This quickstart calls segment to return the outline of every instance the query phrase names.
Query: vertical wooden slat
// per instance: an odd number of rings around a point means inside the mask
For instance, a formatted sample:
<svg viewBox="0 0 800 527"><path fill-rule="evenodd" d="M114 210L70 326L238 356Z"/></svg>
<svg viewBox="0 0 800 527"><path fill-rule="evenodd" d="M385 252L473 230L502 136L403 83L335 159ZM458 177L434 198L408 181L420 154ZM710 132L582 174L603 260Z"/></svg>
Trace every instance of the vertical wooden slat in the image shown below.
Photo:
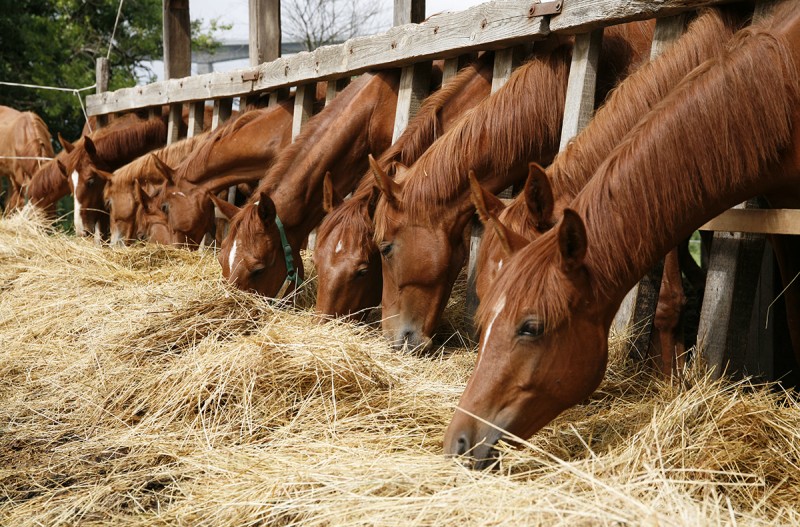
<svg viewBox="0 0 800 527"><path fill-rule="evenodd" d="M276 106L281 101L286 99L289 95L289 88L282 88L270 93L268 106L271 107Z"/></svg>
<svg viewBox="0 0 800 527"><path fill-rule="evenodd" d="M203 101L198 101L189 104L188 125L187 137L192 137L202 132L204 126L205 102Z"/></svg>
<svg viewBox="0 0 800 527"><path fill-rule="evenodd" d="M228 98L223 99L218 99L214 100L214 103L212 117L211 129L214 130L228 120L232 114L232 99Z"/></svg>
<svg viewBox="0 0 800 527"><path fill-rule="evenodd" d="M583 129L592 117L594 109L594 101L597 72L600 51L602 44L603 29L601 28L586 34L576 35L574 44L566 97L560 149L563 150L567 143Z"/></svg>
<svg viewBox="0 0 800 527"><path fill-rule="evenodd" d="M402 69L394 124L393 143L400 137L410 121L416 114L429 91L432 62L426 61Z"/></svg>
<svg viewBox="0 0 800 527"><path fill-rule="evenodd" d="M617 332L629 333L630 337L626 342L627 354L633 358L642 361L647 359L655 315L662 279L664 263L662 259L625 297L615 317L613 325ZM662 18L657 21L651 48L651 60L653 60L683 34L686 24L686 16L681 14L675 16Z"/></svg>
<svg viewBox="0 0 800 527"><path fill-rule="evenodd" d="M101 57L96 60L96 93L99 94L108 90L109 74L109 66L108 61L105 57ZM96 121L98 129L107 125L108 121L108 117L105 115L98 115Z"/></svg>
<svg viewBox="0 0 800 527"><path fill-rule="evenodd" d="M169 110L167 134L167 145L177 142L180 138L180 131L182 120L182 104L172 104L169 106Z"/></svg>
<svg viewBox="0 0 800 527"><path fill-rule="evenodd" d="M316 83L302 85L297 87L295 96L292 129L292 142L297 137L306 121L312 116L314 100L316 93Z"/></svg>
<svg viewBox="0 0 800 527"><path fill-rule="evenodd" d="M442 87L453 77L458 73L459 65L459 57L447 59L444 62L442 77Z"/></svg>
<svg viewBox="0 0 800 527"><path fill-rule="evenodd" d="M350 83L350 77L345 77L345 78L333 80L329 80L327 84L326 94L326 98L325 102L326 106Z"/></svg>

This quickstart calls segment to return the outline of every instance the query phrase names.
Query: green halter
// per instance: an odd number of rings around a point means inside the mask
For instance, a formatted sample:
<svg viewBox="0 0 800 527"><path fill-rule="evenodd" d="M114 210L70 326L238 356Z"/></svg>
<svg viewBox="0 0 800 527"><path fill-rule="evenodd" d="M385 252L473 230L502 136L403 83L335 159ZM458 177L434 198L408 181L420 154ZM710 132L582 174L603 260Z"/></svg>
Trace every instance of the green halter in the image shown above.
<svg viewBox="0 0 800 527"><path fill-rule="evenodd" d="M284 255L285 262L287 270L287 276L276 297L277 298L282 298L292 283L297 286L299 282L299 278L293 260L292 248L288 240L282 223L276 213L275 219L275 223L279 231L281 243Z"/></svg>

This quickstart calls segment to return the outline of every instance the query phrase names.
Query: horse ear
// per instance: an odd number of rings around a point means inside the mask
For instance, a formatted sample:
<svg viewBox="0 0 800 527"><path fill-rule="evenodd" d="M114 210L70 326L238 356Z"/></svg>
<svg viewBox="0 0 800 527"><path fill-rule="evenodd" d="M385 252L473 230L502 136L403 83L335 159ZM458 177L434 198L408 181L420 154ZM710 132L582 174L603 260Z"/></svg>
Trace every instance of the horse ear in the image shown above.
<svg viewBox="0 0 800 527"><path fill-rule="evenodd" d="M540 232L544 232L550 229L553 224L554 197L550 181L544 169L536 163L530 163L529 168L529 174L523 191L525 201L534 224Z"/></svg>
<svg viewBox="0 0 800 527"><path fill-rule="evenodd" d="M208 195L214 204L217 208L228 220L232 220L233 218L241 209L234 204L230 203L227 201L219 198L212 192L208 192Z"/></svg>
<svg viewBox="0 0 800 527"><path fill-rule="evenodd" d="M84 148L89 156L94 159L97 155L97 150L95 145L93 141L90 136L84 136Z"/></svg>
<svg viewBox="0 0 800 527"><path fill-rule="evenodd" d="M98 169L95 169L95 172L98 176L99 177L107 182L111 181L113 177L113 173L112 173Z"/></svg>
<svg viewBox="0 0 800 527"><path fill-rule="evenodd" d="M265 226L268 225L274 221L277 214L275 205L273 201L265 192L260 192L259 199L257 206L258 214Z"/></svg>
<svg viewBox="0 0 800 527"><path fill-rule="evenodd" d="M62 177L66 178L67 176L67 169L63 162L59 159L56 159L56 164L62 176Z"/></svg>
<svg viewBox="0 0 800 527"><path fill-rule="evenodd" d="M59 131L58 133L58 140L64 150L68 153L72 152L75 148L74 144L64 138L63 137Z"/></svg>
<svg viewBox="0 0 800 527"><path fill-rule="evenodd" d="M488 223L492 216L497 216L505 207L502 201L494 195L484 189L477 180L474 171L470 170L468 176L473 204L474 204L481 220L484 224Z"/></svg>
<svg viewBox="0 0 800 527"><path fill-rule="evenodd" d="M137 203L144 208L147 208L148 202L149 204L150 197L145 191L137 178L134 182L134 198Z"/></svg>
<svg viewBox="0 0 800 527"><path fill-rule="evenodd" d="M167 164L158 156L154 154L150 154L153 161L156 167L159 171L164 177L167 182L172 183L174 180L174 169Z"/></svg>
<svg viewBox="0 0 800 527"><path fill-rule="evenodd" d="M400 203L399 197L400 193L400 187L398 183L391 179L375 160L373 156L370 153L368 157L371 169L376 180L377 188L383 193L387 200L393 207L398 208Z"/></svg>
<svg viewBox="0 0 800 527"><path fill-rule="evenodd" d="M505 257L510 257L530 243L526 238L512 231L507 227L497 218L493 216L489 218L487 225L491 227L497 236Z"/></svg>
<svg viewBox="0 0 800 527"><path fill-rule="evenodd" d="M336 192L333 186L329 170L325 175L323 181L323 208L326 213L330 213L334 208L341 204L343 200L341 198Z"/></svg>
<svg viewBox="0 0 800 527"><path fill-rule="evenodd" d="M575 271L583 264L587 249L587 237L584 223L578 213L571 209L565 209L562 220L558 229L558 239L563 271L569 273Z"/></svg>

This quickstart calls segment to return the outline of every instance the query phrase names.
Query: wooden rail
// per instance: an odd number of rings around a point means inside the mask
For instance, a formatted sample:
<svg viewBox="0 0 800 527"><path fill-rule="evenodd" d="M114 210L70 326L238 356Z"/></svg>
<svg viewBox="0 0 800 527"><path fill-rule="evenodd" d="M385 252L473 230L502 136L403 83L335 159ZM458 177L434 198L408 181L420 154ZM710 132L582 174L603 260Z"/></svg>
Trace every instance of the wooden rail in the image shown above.
<svg viewBox="0 0 800 527"><path fill-rule="evenodd" d="M552 31L566 34L584 32L599 27L634 20L664 16L709 5L725 3L725 0L556 0L545 3L528 0L503 0L488 2L461 12L437 15L422 23L397 26L382 34L354 38L342 44L324 47L248 68L222 73L214 73L170 80L86 97L88 115L98 115L160 105L226 97L238 97L279 88L354 75L371 69L391 67L402 67L433 58L447 58L472 51L507 48L519 43L544 38ZM562 4L560 15L535 16L544 4Z"/></svg>

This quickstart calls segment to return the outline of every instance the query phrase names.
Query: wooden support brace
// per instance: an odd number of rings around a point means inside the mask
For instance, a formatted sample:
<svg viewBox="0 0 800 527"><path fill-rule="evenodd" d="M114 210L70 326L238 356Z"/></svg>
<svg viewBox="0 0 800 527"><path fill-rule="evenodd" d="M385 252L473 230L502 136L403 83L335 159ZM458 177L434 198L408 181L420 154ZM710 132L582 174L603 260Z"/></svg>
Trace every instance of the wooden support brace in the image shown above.
<svg viewBox="0 0 800 527"><path fill-rule="evenodd" d="M394 143L402 134L409 122L416 114L429 91L432 62L426 61L402 69L396 109L392 142Z"/></svg>
<svg viewBox="0 0 800 527"><path fill-rule="evenodd" d="M613 326L617 332L624 333L630 331L630 337L626 343L628 355L637 360L644 361L648 356L648 350L651 338L663 273L664 262L662 259L625 297L615 317ZM651 60L654 59L683 34L686 24L686 18L684 14L662 18L657 21L651 48Z"/></svg>
<svg viewBox="0 0 800 527"><path fill-rule="evenodd" d="M203 131L204 124L205 104L203 100L189 104L188 125L187 137L192 137L199 134Z"/></svg>
<svg viewBox="0 0 800 527"><path fill-rule="evenodd" d="M754 299L765 245L765 237L759 234L716 232L713 239L698 333L698 347L707 367L715 378L720 377L727 369L729 373L741 373L743 366L742 360L745 355ZM758 204L753 200L743 207L754 207Z"/></svg>
<svg viewBox="0 0 800 527"><path fill-rule="evenodd" d="M295 96L292 128L292 142L296 139L306 121L312 117L314 100L316 95L316 83L312 83L298 86Z"/></svg>

